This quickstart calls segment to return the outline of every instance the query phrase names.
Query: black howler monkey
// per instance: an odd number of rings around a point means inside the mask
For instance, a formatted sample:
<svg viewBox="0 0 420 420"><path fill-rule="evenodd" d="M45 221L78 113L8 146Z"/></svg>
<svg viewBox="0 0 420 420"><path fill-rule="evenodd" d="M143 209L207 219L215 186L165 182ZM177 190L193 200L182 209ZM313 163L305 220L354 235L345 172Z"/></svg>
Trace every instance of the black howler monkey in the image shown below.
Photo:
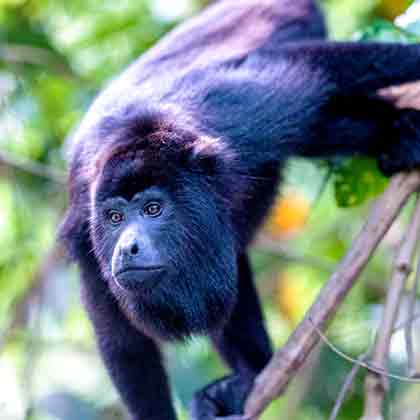
<svg viewBox="0 0 420 420"><path fill-rule="evenodd" d="M116 79L95 100L75 136L70 175L70 205L60 233L80 268L84 303L94 325L98 346L110 375L134 420L172 420L176 419L157 343L163 339L182 339L193 334L208 334L233 373L196 394L192 410L193 418L202 420L241 413L254 376L262 369L272 355L247 256L247 247L269 208L278 186L279 172L287 158L294 155L311 157L360 154L375 156L386 174L420 164L419 112L398 109L377 93L380 88L420 79L420 46L371 43L342 43L326 41L322 15L312 0L222 0L173 31Z"/></svg>

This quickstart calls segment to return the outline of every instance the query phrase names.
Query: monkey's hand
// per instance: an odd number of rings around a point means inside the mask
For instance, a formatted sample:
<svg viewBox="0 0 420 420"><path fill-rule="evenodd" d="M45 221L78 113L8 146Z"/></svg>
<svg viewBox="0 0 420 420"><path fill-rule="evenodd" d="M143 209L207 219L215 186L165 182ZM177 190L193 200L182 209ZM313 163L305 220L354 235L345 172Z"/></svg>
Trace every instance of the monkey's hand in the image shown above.
<svg viewBox="0 0 420 420"><path fill-rule="evenodd" d="M405 170L411 170L420 167L420 111L416 110L401 110L399 117L393 122L393 134L387 144L383 145L383 152L379 159L379 168L387 175L392 175L397 172ZM385 143L388 139L384 138Z"/></svg>
<svg viewBox="0 0 420 420"><path fill-rule="evenodd" d="M216 381L212 383L196 393L193 400L191 408L191 418L194 420L245 420L242 414L245 402L253 383L253 377L236 374L232 374Z"/></svg>
<svg viewBox="0 0 420 420"><path fill-rule="evenodd" d="M381 89L377 92L380 98L392 104L395 108L395 116L392 120L392 126L383 137L382 148L382 155L379 156L379 166L386 175L391 175L402 170L411 170L420 166L420 81L413 82Z"/></svg>

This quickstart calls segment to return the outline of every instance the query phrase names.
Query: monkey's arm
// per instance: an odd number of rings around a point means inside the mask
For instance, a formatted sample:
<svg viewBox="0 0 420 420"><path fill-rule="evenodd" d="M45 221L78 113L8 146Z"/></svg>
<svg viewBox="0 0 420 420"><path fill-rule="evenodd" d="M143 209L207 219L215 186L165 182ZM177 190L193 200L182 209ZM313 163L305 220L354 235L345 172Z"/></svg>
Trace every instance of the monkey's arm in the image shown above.
<svg viewBox="0 0 420 420"><path fill-rule="evenodd" d="M109 374L112 380L129 410L133 420L176 420L170 397L170 393L165 371L162 364L158 348L153 341L134 329L121 312L115 300L111 295L93 260L86 258L81 264L83 302L93 323L99 349Z"/></svg>
<svg viewBox="0 0 420 420"><path fill-rule="evenodd" d="M202 390L196 393L192 407L192 416L194 420L210 420L218 416L238 415L242 413L244 403L255 377L264 367L271 357L272 352L269 338L265 329L263 317L258 297L253 283L252 274L247 255L243 254L238 259L238 274L239 290L238 301L233 313L223 329L213 334L212 339L214 345L224 360L232 370L232 374L214 382L207 386Z"/></svg>
<svg viewBox="0 0 420 420"><path fill-rule="evenodd" d="M420 45L405 45L374 43L353 43L311 42L285 45L281 53L276 57L261 53L252 54L245 60L227 66L223 71L205 70L214 76L203 77L203 111L205 125L219 136L225 139L254 165L259 165L269 161L278 161L294 154L309 156L323 156L357 154L371 155L379 158L385 171L391 172L412 167L420 163L420 138L417 133L420 117L417 111L398 109L377 94L378 89L420 79Z"/></svg>
<svg viewBox="0 0 420 420"><path fill-rule="evenodd" d="M397 108L378 93L379 89L420 79L420 45L406 45L363 43L314 43L290 49L287 53L293 62L297 57L307 63L311 69L323 75L326 87L322 92L321 108L314 113L313 128L314 135L295 143L296 153L308 156L322 156L357 153L377 157L384 172L391 174L399 170L410 169L420 164L420 113L415 110Z"/></svg>

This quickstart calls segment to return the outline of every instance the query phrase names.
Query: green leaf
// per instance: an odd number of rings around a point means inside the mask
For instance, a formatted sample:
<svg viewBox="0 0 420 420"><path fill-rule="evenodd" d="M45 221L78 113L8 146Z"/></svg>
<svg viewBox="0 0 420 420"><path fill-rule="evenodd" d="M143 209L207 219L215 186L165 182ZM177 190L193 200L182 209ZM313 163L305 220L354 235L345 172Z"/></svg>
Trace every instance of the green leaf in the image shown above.
<svg viewBox="0 0 420 420"><path fill-rule="evenodd" d="M376 19L368 28L355 34L355 40L362 41L371 41L388 42L407 43L420 42L420 37L413 31L403 29L386 20Z"/></svg>
<svg viewBox="0 0 420 420"><path fill-rule="evenodd" d="M370 159L360 158L355 158L343 162L340 167L334 170L333 178L334 182L336 201L339 207L350 207L359 205L363 203L368 199L382 193L387 184L387 179L378 170L374 161Z"/></svg>

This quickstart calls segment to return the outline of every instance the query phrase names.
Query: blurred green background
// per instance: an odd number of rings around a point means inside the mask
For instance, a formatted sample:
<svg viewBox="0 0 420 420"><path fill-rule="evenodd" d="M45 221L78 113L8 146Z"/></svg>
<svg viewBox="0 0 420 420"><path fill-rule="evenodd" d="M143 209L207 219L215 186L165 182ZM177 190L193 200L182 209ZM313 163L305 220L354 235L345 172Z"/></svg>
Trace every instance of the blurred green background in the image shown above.
<svg viewBox="0 0 420 420"><path fill-rule="evenodd" d="M204 7L205 1L192 0L0 0L0 394L0 419L67 420L122 419L123 410L95 350L91 327L80 305L76 268L66 265L62 252L55 244L55 233L65 207L66 142L97 92L115 75L180 21ZM252 258L271 336L277 347L284 342L348 247L365 218L369 199L381 192L387 183L369 160L318 162L293 161L288 165L285 184L271 217L253 247ZM356 358L370 348L380 316L392 254L402 235L404 216L389 232L380 251L371 262L328 331L328 335L337 348ZM420 5L404 0L324 0L323 5L333 38L415 42L420 40ZM263 419L327 419L341 385L351 365L323 345L316 350L286 394L271 406ZM198 338L188 343L165 349L180 419L187 419L186 408L194 390L222 374L224 368L204 339ZM403 385L393 380L387 406L388 418L407 420L418 418L420 385ZM338 419L356 419L361 415L364 371L354 384ZM402 337L400 331L393 337L391 358L393 372L404 372L406 359Z"/></svg>

